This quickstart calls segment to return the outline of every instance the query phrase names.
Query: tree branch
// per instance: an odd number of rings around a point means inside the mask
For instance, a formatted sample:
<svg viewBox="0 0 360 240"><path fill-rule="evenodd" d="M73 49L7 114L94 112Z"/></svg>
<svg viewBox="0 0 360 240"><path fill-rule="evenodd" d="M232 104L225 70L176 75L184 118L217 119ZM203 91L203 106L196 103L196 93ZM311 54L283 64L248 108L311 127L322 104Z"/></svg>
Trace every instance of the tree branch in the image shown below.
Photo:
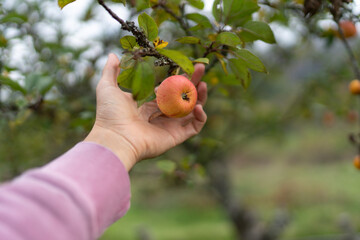
<svg viewBox="0 0 360 240"><path fill-rule="evenodd" d="M130 21L126 21L126 22L122 19L115 13L105 4L103 0L98 0L98 2L114 19L122 25L121 29L131 32L136 38L137 43L142 47L147 48L151 47L151 46L145 35L143 31L136 27L134 22Z"/></svg>
<svg viewBox="0 0 360 240"><path fill-rule="evenodd" d="M131 31L130 27L127 25L125 21L120 18L108 7L107 6L104 2L103 0L98 0L98 2L112 17L122 25L122 29L129 31Z"/></svg>
<svg viewBox="0 0 360 240"><path fill-rule="evenodd" d="M181 25L179 26L183 29L187 36L193 36L192 32L188 29L190 28L188 22L184 20L184 9L185 5L183 4L182 3L179 7L181 12L181 16L176 15L171 9L166 6L166 2L165 0L161 0L157 3L159 4L154 5L153 8L161 8L166 12L176 19L176 21ZM199 52L198 54L198 50L195 45L191 45L193 51L196 59L197 57L198 59Z"/></svg>
<svg viewBox="0 0 360 240"><path fill-rule="evenodd" d="M98 0L98 2L115 20L121 24L121 29L131 32L135 37L137 42L142 49L133 52L134 57L137 57L152 56L158 59L158 61L156 61L156 65L159 66L163 66L168 65L170 66L169 70L169 74L174 68L178 67L178 65L170 59L167 57L162 55L151 45L143 31L136 26L134 22L130 21L125 21L122 19L115 13L105 4L103 0Z"/></svg>
<svg viewBox="0 0 360 240"><path fill-rule="evenodd" d="M353 70L355 77L355 78L360 79L360 73L359 64L348 42L340 25L340 17L339 10L341 6L341 4L339 5L334 5L333 8L330 4L328 7L329 10L332 15L334 20L336 23L338 27L339 36L349 56L351 65L352 65Z"/></svg>
<svg viewBox="0 0 360 240"><path fill-rule="evenodd" d="M297 12L301 12L302 13L304 9L302 5L296 4L291 3L291 4L281 4L272 3L268 0L264 0L262 1L258 1L258 4L264 5L274 9L280 10L278 9L285 9L292 10Z"/></svg>
<svg viewBox="0 0 360 240"><path fill-rule="evenodd" d="M189 27L187 23L179 16L174 13L171 9L166 6L166 1L162 0L161 0L157 3L159 4L154 5L153 8L159 7L163 9L163 10L169 14L178 21L181 27L185 32L187 35L191 36L192 34L189 29Z"/></svg>
<svg viewBox="0 0 360 240"><path fill-rule="evenodd" d="M207 57L208 53L209 55L210 53L215 51L215 48L214 50L213 46L215 43L215 41L212 41L209 46L206 47L205 49L206 49L203 55L203 58Z"/></svg>

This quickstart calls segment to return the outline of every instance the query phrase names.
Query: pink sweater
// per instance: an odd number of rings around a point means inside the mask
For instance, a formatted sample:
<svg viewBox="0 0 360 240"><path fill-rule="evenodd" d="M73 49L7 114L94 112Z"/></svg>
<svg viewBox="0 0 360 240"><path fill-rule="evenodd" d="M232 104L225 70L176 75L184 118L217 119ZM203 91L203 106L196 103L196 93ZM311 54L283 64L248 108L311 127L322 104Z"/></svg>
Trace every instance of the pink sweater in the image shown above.
<svg viewBox="0 0 360 240"><path fill-rule="evenodd" d="M70 240L95 239L101 235L106 228L126 213L130 205L130 185L128 173L121 162L114 153L102 146L94 143L84 142L78 144L66 153L42 168L28 171L11 182L0 186L0 239L17 240L23 239L30 240L50 240Z"/></svg>

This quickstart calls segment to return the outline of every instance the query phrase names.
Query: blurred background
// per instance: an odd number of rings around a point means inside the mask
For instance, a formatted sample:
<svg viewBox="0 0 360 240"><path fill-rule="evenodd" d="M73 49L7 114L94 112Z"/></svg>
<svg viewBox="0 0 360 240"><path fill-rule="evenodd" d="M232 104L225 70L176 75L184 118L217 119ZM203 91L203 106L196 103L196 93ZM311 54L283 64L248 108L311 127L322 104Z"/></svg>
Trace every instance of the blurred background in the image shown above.
<svg viewBox="0 0 360 240"><path fill-rule="evenodd" d="M269 74L252 72L252 82L247 91L224 74L219 63L204 76L209 88L209 98L206 108L208 121L201 134L158 158L139 163L130 173L132 185L132 205L128 214L108 229L101 239L175 239L285 239L357 239L357 233L360 229L360 173L352 164L358 150L348 140L349 133L359 133L359 99L348 92L348 83L355 78L343 44L333 31L334 23L326 12L314 20L304 19L302 12L292 8L302 1L263 1L253 18L269 22L277 43L272 44L256 41L246 47L262 59ZM120 27L94 0L79 0L61 10L55 1L43 0L6 0L0 2L0 156L0 179L7 182L27 169L40 166L57 157L85 137L94 122L95 110L95 88L108 53L113 52L120 57L123 51L118 39L125 34ZM179 28L173 21L165 21L160 29L160 37L169 42L169 49L179 48L174 41ZM114 3L108 4L121 18L135 20L138 14L136 1L130 1L127 7ZM360 40L358 34L347 40L356 57L360 54ZM213 1L205 1L205 6L201 13L212 19L211 12ZM348 4L354 16L360 12L360 1ZM192 6L186 6L187 12L200 12Z"/></svg>

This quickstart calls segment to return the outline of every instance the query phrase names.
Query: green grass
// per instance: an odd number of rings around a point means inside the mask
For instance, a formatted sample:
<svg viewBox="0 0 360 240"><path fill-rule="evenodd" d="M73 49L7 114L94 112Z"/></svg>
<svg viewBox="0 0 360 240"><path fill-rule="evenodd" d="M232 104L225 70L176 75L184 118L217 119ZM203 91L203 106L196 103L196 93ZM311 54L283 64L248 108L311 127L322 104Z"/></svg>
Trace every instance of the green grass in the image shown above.
<svg viewBox="0 0 360 240"><path fill-rule="evenodd" d="M147 232L152 238L150 239L172 239L176 240L185 239L225 239L232 239L231 234L231 230L225 218L217 208L199 209L192 207L177 207L179 208L167 209L151 209L145 208L131 209L126 216L115 224L105 233L101 239L137 239L142 230Z"/></svg>
<svg viewBox="0 0 360 240"><path fill-rule="evenodd" d="M283 235L282 239L291 239L308 236L341 233L339 226L339 221L342 216L348 216L355 226L360 226L359 216L360 212L360 192L358 186L360 182L360 173L356 171L348 161L323 165L316 165L302 164L292 165L276 164L262 167L254 165L237 169L233 171L236 193L245 205L256 211L264 221L271 219L278 208L286 209L290 217L290 222ZM212 198L210 194L195 188L182 188L175 190L163 191L156 196L145 197L134 190L133 203L131 209L126 216L113 225L101 239L138 239L139 232L146 231L154 239L233 239L233 230L224 213L214 200L205 199ZM144 183L136 180L133 185L133 189L138 187Z"/></svg>
<svg viewBox="0 0 360 240"><path fill-rule="evenodd" d="M351 161L355 151L346 141L344 130L339 128L335 129L308 128L304 130L289 134L281 144L265 138L260 139L248 146L234 157L231 169L234 191L240 202L256 212L265 223L269 222L280 208L289 214L290 221L281 239L288 240L319 235L328 235L342 233L338 223L342 219L348 219L359 232L360 230L360 172L353 167ZM169 239L179 240L186 239L190 240L205 239L234 239L234 231L225 214L205 185L200 185L170 188L158 174L143 175L135 169L132 179L132 206L128 214L107 230L101 239L120 239L133 240L140 239L139 234L146 232L152 239L161 240ZM140 169L145 169L151 166L152 162L146 162Z"/></svg>
<svg viewBox="0 0 360 240"><path fill-rule="evenodd" d="M298 237L336 233L341 233L338 223L341 217L345 215L349 217L355 226L359 226L360 220L358 217L360 213L360 205L359 201L360 197L359 185L360 181L360 173L352 166L351 161L327 164L295 164L291 165L277 164L261 167L253 167L244 168L238 172L235 182L237 194L241 196L246 205L255 209L262 214L264 219L271 219L276 208L287 209L290 216L290 223L285 232L283 238L286 239L293 239Z"/></svg>

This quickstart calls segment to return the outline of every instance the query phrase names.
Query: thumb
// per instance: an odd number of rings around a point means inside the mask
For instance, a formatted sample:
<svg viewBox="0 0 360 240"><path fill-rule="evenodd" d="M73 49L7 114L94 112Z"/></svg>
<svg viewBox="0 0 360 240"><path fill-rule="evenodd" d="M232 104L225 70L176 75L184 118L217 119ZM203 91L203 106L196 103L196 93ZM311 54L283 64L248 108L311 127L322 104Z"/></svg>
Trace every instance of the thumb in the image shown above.
<svg viewBox="0 0 360 240"><path fill-rule="evenodd" d="M117 78L120 72L120 68L119 66L120 62L118 58L115 54L112 53L108 55L108 59L105 65L103 70L101 79L99 84L104 84L108 85L117 86Z"/></svg>

